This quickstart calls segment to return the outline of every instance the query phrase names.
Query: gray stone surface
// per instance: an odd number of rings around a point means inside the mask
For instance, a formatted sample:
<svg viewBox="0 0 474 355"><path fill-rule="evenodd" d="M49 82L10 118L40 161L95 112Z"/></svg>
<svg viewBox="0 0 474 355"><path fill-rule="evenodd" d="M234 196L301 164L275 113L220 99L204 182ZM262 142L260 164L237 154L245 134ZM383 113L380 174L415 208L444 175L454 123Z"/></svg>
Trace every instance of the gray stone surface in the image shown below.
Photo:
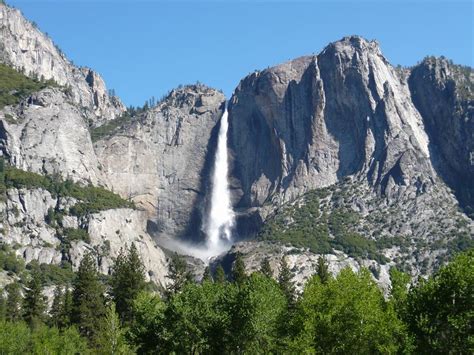
<svg viewBox="0 0 474 355"><path fill-rule="evenodd" d="M156 107L150 110L113 136L99 141L94 145L106 179L112 189L126 198L130 198L148 211L150 219L157 224L156 233L171 236L177 236L189 233L199 233L199 218L193 219L193 214L201 214L202 203L206 193L205 188L213 153L209 148L215 140L215 127L222 114L225 98L222 93L201 85L194 85L172 91L168 97Z"/></svg>
<svg viewBox="0 0 474 355"><path fill-rule="evenodd" d="M22 16L19 10L0 4L0 62L5 63L23 71L26 75L47 80L52 79L61 85L70 88L71 99L75 104L88 110L90 118L99 123L112 119L119 115L126 109L118 98L109 96L104 83L100 76L88 68L79 68L73 65L47 35L43 34L36 26Z"/></svg>

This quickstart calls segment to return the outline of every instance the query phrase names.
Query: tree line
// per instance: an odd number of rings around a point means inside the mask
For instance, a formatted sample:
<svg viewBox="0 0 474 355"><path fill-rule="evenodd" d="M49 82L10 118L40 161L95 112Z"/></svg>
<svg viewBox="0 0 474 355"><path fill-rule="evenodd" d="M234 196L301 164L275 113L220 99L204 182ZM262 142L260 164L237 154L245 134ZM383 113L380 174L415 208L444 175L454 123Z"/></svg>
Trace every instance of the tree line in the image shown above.
<svg viewBox="0 0 474 355"><path fill-rule="evenodd" d="M214 272L207 268L201 281L196 283L183 259L176 254L171 257L168 284L162 295L150 289L145 278L145 269L134 244L120 252L114 263L110 277L105 280L98 272L95 257L90 253L84 255L71 285L57 285L51 306L47 307L40 273L33 270L23 292L18 282L7 285L0 303L0 353L12 354L29 353L74 354L78 353L129 354L186 353L190 354L255 353L349 353L364 354L373 353L390 354L399 353L418 354L446 353L469 354L474 350L474 250L462 253L431 278L411 283L409 276L392 268L390 273L392 285L388 296L384 296L367 269L355 272L348 267L333 277L323 257L318 260L317 271L306 284L301 294L296 294L292 273L285 256L281 259L276 280L268 258L264 259L258 272L247 274L242 255L237 255L229 276L220 265Z"/></svg>

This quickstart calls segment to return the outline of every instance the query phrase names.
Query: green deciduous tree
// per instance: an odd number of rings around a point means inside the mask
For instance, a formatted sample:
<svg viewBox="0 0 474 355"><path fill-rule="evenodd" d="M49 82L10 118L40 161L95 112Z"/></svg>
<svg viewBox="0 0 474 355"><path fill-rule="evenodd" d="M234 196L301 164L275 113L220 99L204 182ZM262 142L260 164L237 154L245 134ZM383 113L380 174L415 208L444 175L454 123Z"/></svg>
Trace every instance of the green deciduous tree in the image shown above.
<svg viewBox="0 0 474 355"><path fill-rule="evenodd" d="M98 353L103 354L112 355L131 354L132 352L125 339L125 331L122 329L120 320L115 308L115 304L111 303L107 308L105 315L100 322L100 327L96 342L98 350Z"/></svg>
<svg viewBox="0 0 474 355"><path fill-rule="evenodd" d="M128 338L135 347L136 347L139 354L147 354L160 353L162 349L161 344L163 343L164 335L164 323L165 317L164 313L166 308L165 304L158 295L143 291L135 298L132 307L134 316L133 321L128 334Z"/></svg>
<svg viewBox="0 0 474 355"><path fill-rule="evenodd" d="M252 273L238 289L238 293L230 310L232 317L232 324L230 330L233 340L232 351L236 353L251 353L257 350L262 353L270 353L275 352L278 341L278 324L282 316L285 312L287 304L287 299L276 281L260 273Z"/></svg>
<svg viewBox="0 0 474 355"><path fill-rule="evenodd" d="M324 284L320 280L319 276L315 275L307 284L296 308L292 326L294 332L289 343L289 348L293 351L299 353L309 352L324 353L354 353L361 354L384 353L394 353L406 351L410 351L410 342L405 326L398 318L393 308L390 304L386 302L381 291L372 279L369 271L365 269L356 274L349 267L342 270L335 279L331 279Z"/></svg>
<svg viewBox="0 0 474 355"><path fill-rule="evenodd" d="M165 352L188 353L226 353L229 349L231 330L231 321L229 312L236 290L235 285L228 283L221 284L205 282L203 284L187 283L181 293L175 295L171 298L165 313L165 328L167 336L165 343Z"/></svg>
<svg viewBox="0 0 474 355"><path fill-rule="evenodd" d="M452 262L440 269L435 276L426 281L422 281L415 287L411 288L407 297L407 307L405 318L410 329L416 338L417 351L421 353L454 353L461 354L473 353L474 347L474 250L470 250L456 257Z"/></svg>

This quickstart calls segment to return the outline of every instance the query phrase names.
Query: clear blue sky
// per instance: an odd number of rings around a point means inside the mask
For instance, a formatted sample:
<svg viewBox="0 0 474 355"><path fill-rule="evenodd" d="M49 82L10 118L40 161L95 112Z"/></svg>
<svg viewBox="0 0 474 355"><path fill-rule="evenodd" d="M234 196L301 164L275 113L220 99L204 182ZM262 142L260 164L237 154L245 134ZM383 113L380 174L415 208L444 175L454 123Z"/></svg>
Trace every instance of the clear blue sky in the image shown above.
<svg viewBox="0 0 474 355"><path fill-rule="evenodd" d="M229 97L241 78L256 69L261 69L303 55L319 52L326 44L351 34L358 34L379 41L385 55L392 64L412 65L427 55L445 55L457 63L473 66L473 1L408 0L392 1L274 1L152 1L95 1L89 0L77 1L7 0L8 3L20 9L31 20L35 21L44 32L48 32L53 39L76 64L91 67L103 75L109 88L113 88L126 104L140 105L153 95L158 98L177 85L199 81L222 90Z"/></svg>

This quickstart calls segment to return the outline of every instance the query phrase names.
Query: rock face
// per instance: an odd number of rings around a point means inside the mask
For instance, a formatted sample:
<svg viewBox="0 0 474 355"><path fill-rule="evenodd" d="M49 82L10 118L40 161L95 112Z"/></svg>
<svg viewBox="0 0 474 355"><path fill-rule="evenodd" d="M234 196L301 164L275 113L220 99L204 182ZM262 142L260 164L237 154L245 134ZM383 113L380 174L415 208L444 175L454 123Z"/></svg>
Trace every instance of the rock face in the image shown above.
<svg viewBox="0 0 474 355"><path fill-rule="evenodd" d="M474 77L474 73L471 68L453 65L451 61L441 58L430 57L412 69L409 80L413 101L423 118L430 142L430 149L434 158L432 162L438 173L455 192L458 199L468 213L474 213Z"/></svg>
<svg viewBox="0 0 474 355"><path fill-rule="evenodd" d="M21 169L43 174L58 174L76 181L106 185L100 170L100 165L93 148L86 118L81 110L69 100L70 97L59 88L49 88L35 94L16 107L7 107L0 115L0 148L4 156L9 158L10 162ZM8 121L4 118L8 116Z"/></svg>
<svg viewBox="0 0 474 355"><path fill-rule="evenodd" d="M114 191L133 200L148 211L155 233L171 236L184 236L194 238L199 232L200 216L203 212L206 186L214 151L210 147L215 146L216 134L215 127L223 112L225 98L222 93L198 84L172 91L165 100L113 136L99 141L94 145L106 179Z"/></svg>
<svg viewBox="0 0 474 355"><path fill-rule="evenodd" d="M69 88L72 102L89 111L90 118L97 124L115 118L126 109L117 97L109 97L104 83L98 74L87 68L78 68L72 64L55 44L33 24L24 18L19 10L0 4L0 63L4 63L20 70L29 76L47 80L52 79L59 84Z"/></svg>
<svg viewBox="0 0 474 355"><path fill-rule="evenodd" d="M347 37L326 47L318 56L301 58L251 75L241 81L231 101L230 109L231 139L230 143L235 157L234 173L241 191L237 206L242 207L262 206L273 199L283 201L291 199L310 189L328 186L349 175L362 175L372 184L384 191L390 179L400 184L411 185L418 181L425 183L424 173L432 175L429 159L428 138L424 131L423 120L411 101L408 85L397 74L382 55L377 44L358 37ZM417 165L416 171L411 169L413 163Z"/></svg>
<svg viewBox="0 0 474 355"><path fill-rule="evenodd" d="M369 42L360 37L351 36L329 45L317 56L303 57L249 76L241 81L230 103L230 145L235 160L233 170L236 206L241 210L257 210L263 220L273 206L290 200L311 189L328 186L347 177L366 182L379 194L393 200L425 192L435 183L441 182L434 168L442 165L449 170L453 181L472 181L472 167L469 160L472 149L472 100L459 100L458 90L472 84L472 69L466 68L469 73L463 82L456 83L444 70L422 63L406 75L394 69L383 56L376 41ZM443 109L430 103L432 97L440 97L436 101ZM442 161L452 161L453 169ZM441 149L433 150L438 141Z"/></svg>
<svg viewBox="0 0 474 355"><path fill-rule="evenodd" d="M0 235L0 242L11 246L27 263L34 260L47 264L60 264L63 260L71 263L76 270L84 254L89 251L93 251L97 258L100 271L105 274L110 273L113 260L118 254L121 248L127 249L134 242L142 258L147 274L147 279L162 287L166 286L167 264L167 259L163 252L155 243L146 231L146 212L129 209L112 209L92 214L84 218L79 219L73 216L66 215L61 222L61 227L86 230L90 241L74 240L66 250L65 239L53 225L47 223L48 210L61 207L67 210L77 202L72 199L53 197L48 191L41 189L8 189L6 202L0 202L0 210L4 218L1 222L2 237Z"/></svg>

